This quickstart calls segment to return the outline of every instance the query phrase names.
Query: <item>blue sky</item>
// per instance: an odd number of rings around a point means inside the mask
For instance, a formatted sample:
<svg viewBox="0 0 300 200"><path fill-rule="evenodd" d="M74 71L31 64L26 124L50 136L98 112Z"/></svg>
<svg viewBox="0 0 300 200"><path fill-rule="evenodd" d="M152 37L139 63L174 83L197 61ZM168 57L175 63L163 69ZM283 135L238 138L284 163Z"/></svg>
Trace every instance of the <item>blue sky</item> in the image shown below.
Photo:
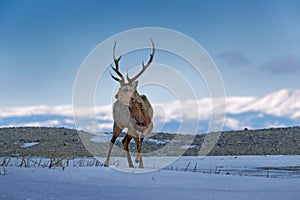
<svg viewBox="0 0 300 200"><path fill-rule="evenodd" d="M63 105L72 103L72 91L77 71L85 58L94 47L109 37L120 32L139 27L162 27L172 29L183 33L191 37L203 46L211 56L220 70L228 96L261 96L285 88L299 88L300 62L300 1L265 0L259 1L201 1L197 0L179 1L39 1L30 0L26 1L10 1L0 0L0 89L2 94L0 100L0 107L26 106L39 104L50 105ZM109 84L116 85L112 80Z"/></svg>

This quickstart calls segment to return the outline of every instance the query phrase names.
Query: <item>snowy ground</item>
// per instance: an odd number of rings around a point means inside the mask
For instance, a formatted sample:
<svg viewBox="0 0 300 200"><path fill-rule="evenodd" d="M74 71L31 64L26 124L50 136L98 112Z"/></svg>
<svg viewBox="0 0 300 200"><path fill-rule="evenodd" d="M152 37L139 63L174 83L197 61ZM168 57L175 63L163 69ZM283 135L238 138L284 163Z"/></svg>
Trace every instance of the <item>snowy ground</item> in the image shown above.
<svg viewBox="0 0 300 200"><path fill-rule="evenodd" d="M12 166L5 167L5 175L0 177L0 199L91 199L182 199L218 199L227 200L239 199L250 200L265 199L279 200L284 199L288 200L293 199L298 200L300 195L300 178L296 176L278 176L271 178L264 176L253 176L234 174L214 173L216 168L228 169L233 168L239 170L246 168L257 169L264 166L277 167L296 166L300 166L300 156L248 156L234 157L231 156L227 157L184 157L162 171L158 169L152 172L144 173L140 173L144 170L132 170L131 173L125 173L115 169L127 169L122 166L122 160L120 160L118 167L111 168L97 167L67 167L64 171L59 167L52 169L39 167L23 168ZM211 170L211 174L205 174L201 169ZM1 175L4 173L4 168L0 168ZM198 169L192 173L196 165ZM290 170L282 170L287 174Z"/></svg>

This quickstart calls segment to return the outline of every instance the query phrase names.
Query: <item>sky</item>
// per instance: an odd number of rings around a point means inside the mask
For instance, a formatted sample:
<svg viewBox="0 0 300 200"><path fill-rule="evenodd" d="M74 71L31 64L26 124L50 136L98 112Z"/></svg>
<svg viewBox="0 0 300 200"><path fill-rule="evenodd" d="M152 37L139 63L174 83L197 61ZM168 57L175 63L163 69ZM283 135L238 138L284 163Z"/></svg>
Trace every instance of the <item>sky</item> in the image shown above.
<svg viewBox="0 0 300 200"><path fill-rule="evenodd" d="M260 96L284 88L299 88L300 84L297 77L300 73L300 28L299 24L300 16L300 3L296 1L207 1L76 1L10 1L0 0L0 78L1 82L0 87L2 92L0 103L1 107L41 104L52 105L71 104L73 87L77 72L88 53L100 43L112 35L135 28L146 27L161 27L178 31L192 38L204 47L217 65L223 79L227 96ZM115 84L112 80L109 84Z"/></svg>
<svg viewBox="0 0 300 200"><path fill-rule="evenodd" d="M102 42L114 35L131 29L147 27L160 27L180 32L193 39L205 49L217 67L224 83L225 92L228 97L238 96L261 97L273 92L285 89L300 89L299 77L300 73L300 2L291 0L284 1L278 0L265 0L223 1L219 0L157 1L81 1L77 0L49 1L40 1L34 0L20 1L0 0L0 87L1 93L0 108L12 107L42 105L50 106L71 105L74 84L80 67L91 51ZM169 55L161 51L157 51L154 61L158 63L162 60L170 66L175 68L182 74L188 73L185 78L190 80L192 86L199 90L205 86L202 81L196 80L191 74L188 67L180 66L173 58L168 61ZM110 78L108 68L104 82L99 85L95 100L101 105L111 104L111 98L103 98L111 88L117 88L118 84ZM163 88L150 89L151 99L155 102L167 102L174 97L170 94L165 95ZM143 51L122 56L122 68L131 58L137 66L142 59L146 60L149 52ZM204 91L199 91L198 98L208 97L210 92ZM166 73L157 73L157 78L166 78Z"/></svg>

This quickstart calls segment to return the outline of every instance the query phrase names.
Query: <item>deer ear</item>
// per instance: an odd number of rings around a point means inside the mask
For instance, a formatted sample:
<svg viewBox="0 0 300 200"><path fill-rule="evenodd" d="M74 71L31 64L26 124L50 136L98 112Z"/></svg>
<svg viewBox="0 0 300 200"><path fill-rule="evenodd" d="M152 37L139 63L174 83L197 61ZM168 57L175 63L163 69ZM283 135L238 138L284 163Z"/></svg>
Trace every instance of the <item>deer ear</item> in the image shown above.
<svg viewBox="0 0 300 200"><path fill-rule="evenodd" d="M138 85L138 81L135 81L135 83L134 81L132 85L134 89L136 89Z"/></svg>

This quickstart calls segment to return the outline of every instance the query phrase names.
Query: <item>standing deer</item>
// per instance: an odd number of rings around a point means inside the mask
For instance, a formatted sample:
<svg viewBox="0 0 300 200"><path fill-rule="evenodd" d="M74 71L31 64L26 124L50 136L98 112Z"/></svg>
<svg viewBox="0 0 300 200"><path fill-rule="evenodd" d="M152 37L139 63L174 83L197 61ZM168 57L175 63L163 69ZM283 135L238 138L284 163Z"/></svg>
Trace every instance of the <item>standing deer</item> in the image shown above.
<svg viewBox="0 0 300 200"><path fill-rule="evenodd" d="M129 167L133 167L133 165L129 151L128 145L133 137L137 146L137 153L136 157L135 162L138 163L140 168L143 168L143 163L141 149L142 151L142 144L144 137L150 134L153 128L152 118L153 116L153 110L150 103L145 95L140 95L137 91L138 79L151 64L154 56L155 50L154 42L151 39L152 47L152 52L148 61L145 65L142 60L142 68L140 72L132 78L129 79L128 72L126 76L128 82L126 83L123 75L119 70L119 63L121 56L117 58L115 55L116 41L113 48L113 56L115 67L111 66L113 70L119 77L118 78L110 74L112 78L120 83L120 87L118 93L114 96L117 100L113 106L113 117L114 121L113 130L113 135L110 144L107 157L104 166L109 166L109 161L112 149L117 138L121 133L124 128L127 128L128 130L126 135L122 141L126 155L128 161Z"/></svg>

